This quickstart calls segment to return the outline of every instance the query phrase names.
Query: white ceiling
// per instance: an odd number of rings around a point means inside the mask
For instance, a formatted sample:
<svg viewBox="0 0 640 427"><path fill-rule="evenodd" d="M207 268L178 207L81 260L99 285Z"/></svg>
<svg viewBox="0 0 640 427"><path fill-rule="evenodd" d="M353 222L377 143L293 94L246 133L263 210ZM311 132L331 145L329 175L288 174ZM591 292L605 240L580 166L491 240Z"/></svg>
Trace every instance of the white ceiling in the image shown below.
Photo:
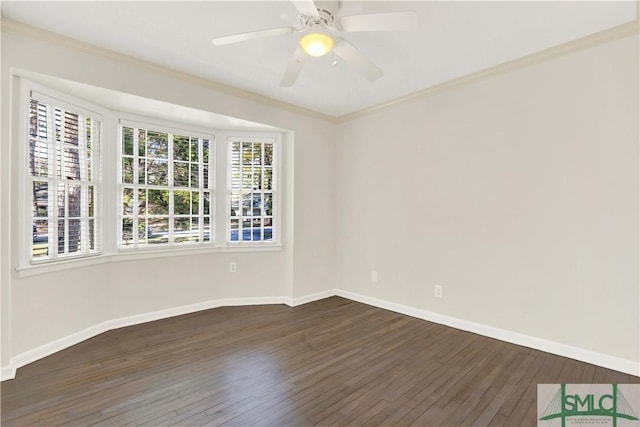
<svg viewBox="0 0 640 427"><path fill-rule="evenodd" d="M418 13L421 29L413 32L384 32L346 33L342 35L383 70L385 76L374 82L367 81L340 61L333 67L333 54L307 61L294 87L280 87L279 82L297 42L297 34L293 34L216 47L211 42L211 38L236 33L285 26L298 26L298 13L291 1L231 1L170 2L162 1L124 2L71 1L31 2L3 1L1 7L5 17L164 66L336 117L388 102L432 86L635 20L637 1L480 1L343 1L338 15L414 10Z"/></svg>

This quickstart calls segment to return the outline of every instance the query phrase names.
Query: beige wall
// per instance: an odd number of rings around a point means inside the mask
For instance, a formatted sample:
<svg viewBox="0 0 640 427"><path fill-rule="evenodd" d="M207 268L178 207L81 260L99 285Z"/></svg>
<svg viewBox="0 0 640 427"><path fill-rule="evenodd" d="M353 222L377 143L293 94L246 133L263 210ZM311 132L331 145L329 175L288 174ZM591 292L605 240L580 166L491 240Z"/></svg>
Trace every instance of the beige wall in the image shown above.
<svg viewBox="0 0 640 427"><path fill-rule="evenodd" d="M638 102L638 37L631 37L565 55L370 114L337 126L337 287L360 294L633 361L640 361L638 250L638 140L639 113ZM443 286L444 298L434 299L435 284ZM378 271L378 283L371 283L370 270Z"/></svg>

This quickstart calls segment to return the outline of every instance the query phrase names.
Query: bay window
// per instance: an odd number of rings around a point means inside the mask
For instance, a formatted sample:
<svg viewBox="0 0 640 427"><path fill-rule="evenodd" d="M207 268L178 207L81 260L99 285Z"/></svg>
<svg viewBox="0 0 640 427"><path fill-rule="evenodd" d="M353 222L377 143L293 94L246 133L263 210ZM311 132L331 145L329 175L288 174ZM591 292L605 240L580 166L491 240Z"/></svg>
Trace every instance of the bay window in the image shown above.
<svg viewBox="0 0 640 427"><path fill-rule="evenodd" d="M20 229L21 243L20 269L39 264L47 264L56 269L56 261L94 257L143 253L148 257L161 250L181 249L222 251L226 249L259 250L255 247L279 247L281 217L279 183L282 134L277 132L239 131L201 127L110 110L24 80L21 84L20 136L21 160L18 170L24 183L21 201ZM227 191L216 192L216 183Z"/></svg>

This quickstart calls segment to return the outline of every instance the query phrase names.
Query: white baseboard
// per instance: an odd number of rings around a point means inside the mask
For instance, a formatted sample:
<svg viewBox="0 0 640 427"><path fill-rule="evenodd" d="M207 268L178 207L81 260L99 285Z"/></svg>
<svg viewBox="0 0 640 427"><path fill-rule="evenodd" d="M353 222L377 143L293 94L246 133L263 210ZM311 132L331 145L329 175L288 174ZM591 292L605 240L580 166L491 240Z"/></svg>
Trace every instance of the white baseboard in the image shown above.
<svg viewBox="0 0 640 427"><path fill-rule="evenodd" d="M331 289L311 294L304 296L291 299L291 301L289 305L293 307L305 304L337 295L337 289Z"/></svg>
<svg viewBox="0 0 640 427"><path fill-rule="evenodd" d="M8 365L0 368L0 380L2 381L15 378L16 372L16 368L11 366L12 365Z"/></svg>
<svg viewBox="0 0 640 427"><path fill-rule="evenodd" d="M569 358L633 375L640 376L640 363L638 362L556 342L526 335L515 332L473 322L387 301L344 290L337 290L336 295L355 301L440 324L492 338Z"/></svg>
<svg viewBox="0 0 640 427"><path fill-rule="evenodd" d="M106 331L109 330L108 322L103 322L98 324L35 348L19 354L11 358L9 367L3 367L2 371L3 375L2 380L14 378L17 369L23 366L62 350ZM5 369L9 376L5 377Z"/></svg>
<svg viewBox="0 0 640 427"><path fill-rule="evenodd" d="M269 304L289 304L291 298L281 297L259 297L257 298L227 298L176 307L109 320L19 354L11 358L9 366L3 366L0 371L1 381L15 378L17 369L28 364L100 334L110 330L134 325L181 315L224 306L256 305Z"/></svg>
<svg viewBox="0 0 640 427"><path fill-rule="evenodd" d="M219 307L228 306L275 304L284 304L293 307L333 296L338 296L362 303L470 332L585 362L637 376L640 376L640 363L593 351L526 335L432 312L340 289L331 289L296 298L286 297L229 298L214 300L109 320L38 347L19 354L11 358L9 366L3 366L0 370L0 381L15 378L17 369L28 364L102 333L110 330Z"/></svg>

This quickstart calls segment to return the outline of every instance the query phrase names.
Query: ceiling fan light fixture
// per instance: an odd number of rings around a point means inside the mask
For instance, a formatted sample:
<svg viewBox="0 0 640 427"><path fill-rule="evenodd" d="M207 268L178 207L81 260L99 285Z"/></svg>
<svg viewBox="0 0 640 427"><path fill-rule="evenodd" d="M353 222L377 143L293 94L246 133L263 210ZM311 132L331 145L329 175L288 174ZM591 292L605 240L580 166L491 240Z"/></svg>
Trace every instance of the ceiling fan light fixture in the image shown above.
<svg viewBox="0 0 640 427"><path fill-rule="evenodd" d="M325 33L317 32L312 32L304 34L299 40L297 44L309 55L315 57L320 57L325 55L333 49L335 42L331 36Z"/></svg>

